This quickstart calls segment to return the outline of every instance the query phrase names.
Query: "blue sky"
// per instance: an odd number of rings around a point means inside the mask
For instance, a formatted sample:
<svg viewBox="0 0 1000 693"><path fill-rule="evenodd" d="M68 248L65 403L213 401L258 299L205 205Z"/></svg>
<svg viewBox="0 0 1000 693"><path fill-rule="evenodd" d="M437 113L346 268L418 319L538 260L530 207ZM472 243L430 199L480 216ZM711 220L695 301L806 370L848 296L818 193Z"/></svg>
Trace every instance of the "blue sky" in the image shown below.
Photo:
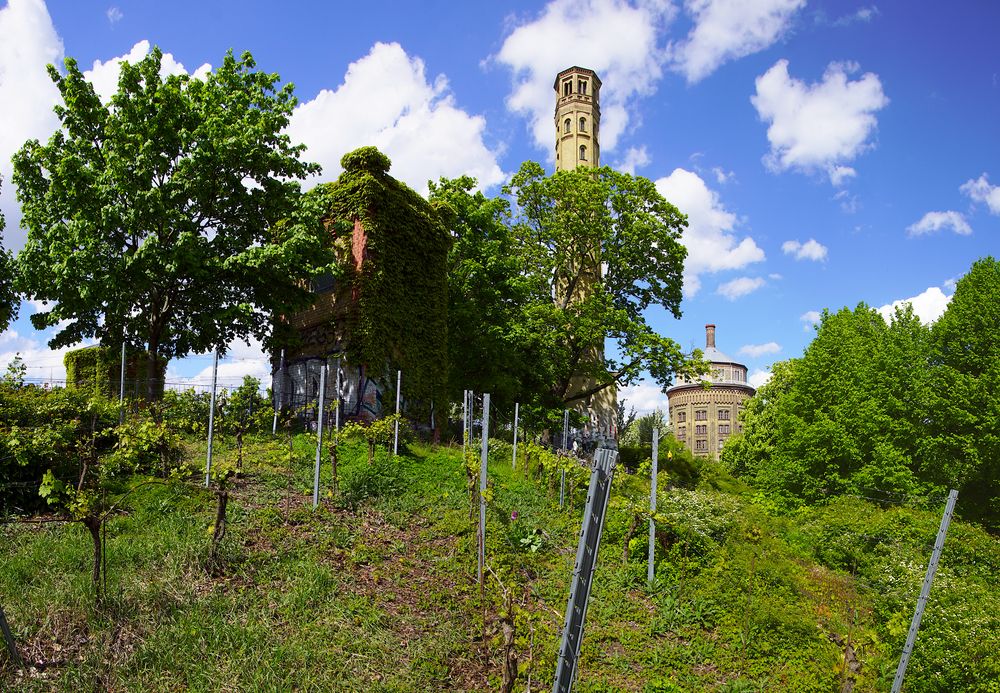
<svg viewBox="0 0 1000 693"><path fill-rule="evenodd" d="M168 70L194 72L218 65L227 49L252 51L260 67L294 83L300 103L289 133L309 146L306 156L324 165L323 174L308 184L336 178L342 153L372 143L393 158L392 173L422 192L427 179L471 173L491 193L527 158L551 167L552 80L559 69L576 64L597 70L602 79L602 162L652 178L665 196L691 218L685 241L690 249L682 320L651 309L653 326L687 348L704 345L704 324L718 325L718 347L745 362L760 383L774 361L800 355L813 334L811 323L819 311L865 302L879 308L909 298L926 321L939 315L958 280L976 258L1000 251L1000 43L1000 3L810 2L803 0L556 0L546 3L365 2L114 2L11 0L0 5L0 206L7 219L4 244L15 251L24 243L10 173L9 156L29 138L47 138L54 129L54 92L43 65L74 56L104 95L114 90L119 59L137 60L154 44L170 55ZM27 319L34 307L26 303L17 322L0 337L0 366L21 351L34 378L63 377L61 355L48 350ZM242 374L268 372L255 347L236 344L221 368L223 383L234 384ZM207 382L210 357L195 357L170 368L173 381ZM656 386L642 385L623 393L641 411L666 402Z"/></svg>

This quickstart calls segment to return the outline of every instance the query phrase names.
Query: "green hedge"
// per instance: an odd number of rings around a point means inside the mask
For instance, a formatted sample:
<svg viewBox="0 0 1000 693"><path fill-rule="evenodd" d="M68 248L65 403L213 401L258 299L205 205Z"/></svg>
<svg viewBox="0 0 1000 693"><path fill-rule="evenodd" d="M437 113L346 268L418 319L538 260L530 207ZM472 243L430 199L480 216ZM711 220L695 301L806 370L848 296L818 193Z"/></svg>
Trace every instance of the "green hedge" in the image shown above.
<svg viewBox="0 0 1000 693"><path fill-rule="evenodd" d="M66 352L64 359L66 370L67 388L116 398L120 393L121 379L120 351L103 346L92 346ZM148 351L129 351L126 356L126 393L133 396L146 397L148 392L146 385L148 377ZM167 362L159 358L154 395L156 399L162 399Z"/></svg>

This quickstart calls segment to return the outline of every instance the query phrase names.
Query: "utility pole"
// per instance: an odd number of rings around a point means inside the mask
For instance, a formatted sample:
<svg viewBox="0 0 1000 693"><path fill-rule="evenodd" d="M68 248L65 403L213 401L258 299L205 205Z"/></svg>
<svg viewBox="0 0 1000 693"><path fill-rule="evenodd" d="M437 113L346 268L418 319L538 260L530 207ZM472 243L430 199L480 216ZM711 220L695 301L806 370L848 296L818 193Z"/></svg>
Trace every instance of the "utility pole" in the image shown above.
<svg viewBox="0 0 1000 693"><path fill-rule="evenodd" d="M274 413L272 429L272 435L276 434L277 425L278 421L279 411L283 403L284 387L285 355L285 348L280 351L280 359L279 363L278 376L275 381L272 395L274 399Z"/></svg>
<svg viewBox="0 0 1000 693"><path fill-rule="evenodd" d="M512 465L512 469L516 469L518 435L518 431L519 403L515 403L515 408L513 428L513 442Z"/></svg>
<svg viewBox="0 0 1000 693"><path fill-rule="evenodd" d="M652 432L652 456L651 479L650 508L648 554L647 577L647 583L652 583L654 576L655 534L655 523L653 516L656 510L657 479L658 469L658 451L659 433L658 428L654 428Z"/></svg>
<svg viewBox="0 0 1000 693"><path fill-rule="evenodd" d="M580 537L558 657L553 693L571 693L581 649L585 618L603 529L618 452L613 450L599 449L594 456L587 502L580 532Z"/></svg>
<svg viewBox="0 0 1000 693"><path fill-rule="evenodd" d="M126 359L126 343L124 340L122 344L121 359L120 382L120 392L119 405L120 409L119 424L122 424L124 419L124 399L125 381Z"/></svg>
<svg viewBox="0 0 1000 693"><path fill-rule="evenodd" d="M563 449L568 455L569 410L564 410L563 435ZM564 508L565 498L565 469L562 469L560 479L560 509Z"/></svg>
<svg viewBox="0 0 1000 693"><path fill-rule="evenodd" d="M479 496L479 536L478 559L478 578L481 594L484 586L483 580L485 565L485 540L486 518L486 507L485 494L487 486L488 440L490 397L490 393L484 393L483 398L483 420L481 442L481 454Z"/></svg>
<svg viewBox="0 0 1000 693"><path fill-rule="evenodd" d="M400 404L401 372L401 370L397 370L396 405L396 410L395 412L397 416L394 427L394 439L393 454L394 456L398 455L399 422Z"/></svg>
<svg viewBox="0 0 1000 693"><path fill-rule="evenodd" d="M324 359L320 374L320 383L317 418L317 442L315 459L314 476L313 507L315 510L318 506L319 500L319 486L323 437L326 381L327 361Z"/></svg>
<svg viewBox="0 0 1000 693"><path fill-rule="evenodd" d="M939 561L943 546L957 499L958 490L950 490L945 509L942 517L935 543L909 630L906 642L897 669L891 689L892 693L899 693L901 689L909 659L912 653L919 627Z"/></svg>
<svg viewBox="0 0 1000 693"><path fill-rule="evenodd" d="M209 488L212 459L213 447L214 421L214 414L216 398L217 377L218 367L218 348L214 353L212 382L208 430L207 456L206 460L205 481L205 487Z"/></svg>

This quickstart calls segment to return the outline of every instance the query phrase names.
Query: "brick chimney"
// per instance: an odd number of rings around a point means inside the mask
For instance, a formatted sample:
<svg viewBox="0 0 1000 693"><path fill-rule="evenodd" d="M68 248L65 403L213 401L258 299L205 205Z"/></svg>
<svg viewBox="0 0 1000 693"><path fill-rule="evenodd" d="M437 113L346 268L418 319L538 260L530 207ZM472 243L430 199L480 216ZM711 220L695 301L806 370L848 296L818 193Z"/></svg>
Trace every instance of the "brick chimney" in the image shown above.
<svg viewBox="0 0 1000 693"><path fill-rule="evenodd" d="M715 340L715 336L716 326L713 324L706 324L706 348L716 348Z"/></svg>

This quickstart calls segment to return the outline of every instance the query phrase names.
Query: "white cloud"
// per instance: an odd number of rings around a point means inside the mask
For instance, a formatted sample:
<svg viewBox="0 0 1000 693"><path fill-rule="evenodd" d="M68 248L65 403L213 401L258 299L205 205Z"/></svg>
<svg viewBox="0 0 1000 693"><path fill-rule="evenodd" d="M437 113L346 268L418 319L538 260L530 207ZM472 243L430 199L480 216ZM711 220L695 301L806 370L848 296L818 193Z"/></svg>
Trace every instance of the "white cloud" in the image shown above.
<svg viewBox="0 0 1000 693"><path fill-rule="evenodd" d="M772 341L767 343L757 345L751 344L745 345L740 348L738 353L749 356L752 358L759 358L760 356L779 353L782 347L777 343Z"/></svg>
<svg viewBox="0 0 1000 693"><path fill-rule="evenodd" d="M805 5L805 0L686 0L684 8L694 21L694 26L685 40L672 47L673 68L685 75L689 83L697 82L710 74L724 63L765 49L778 40L789 29L794 13Z"/></svg>
<svg viewBox="0 0 1000 693"><path fill-rule="evenodd" d="M116 6L112 6L106 11L106 15L108 20L111 25L115 25L123 19L124 15L122 11Z"/></svg>
<svg viewBox="0 0 1000 693"><path fill-rule="evenodd" d="M961 213L954 211L933 211L927 213L918 221L906 228L909 237L923 235L938 231L944 228L949 228L957 234L962 235L972 235L972 229Z"/></svg>
<svg viewBox="0 0 1000 693"><path fill-rule="evenodd" d="M47 140L60 124L52 110L59 101L58 90L46 71L46 64L54 64L61 68L64 55L62 41L52 24L44 3L33 0L13 0L0 11L0 83L0 164L3 187L0 197L0 209L7 219L7 247L17 251L24 244L24 232L19 228L21 213L15 199L11 175L10 157L29 139ZM100 96L106 103L117 90L121 61L138 62L150 51L150 43L144 40L135 44L127 54L104 61L95 60L90 70L84 70L84 77L92 82ZM163 56L161 75L186 73L184 66L168 53ZM195 76L202 76L212 68L206 64L197 69Z"/></svg>
<svg viewBox="0 0 1000 693"><path fill-rule="evenodd" d="M878 6L873 6L859 8L856 12L843 16L832 22L833 26L847 26L858 22L867 23L879 14Z"/></svg>
<svg viewBox="0 0 1000 693"><path fill-rule="evenodd" d="M819 243L814 239L810 239L804 243L794 240L785 241L782 245L782 251L787 255L791 255L797 260L805 260L821 261L826 259L828 252L828 248Z"/></svg>
<svg viewBox="0 0 1000 693"><path fill-rule="evenodd" d="M47 346L45 334L53 334L54 331L25 336L12 328L0 334L0 372L4 371L16 356L20 356L26 368L26 378L28 382L61 386L65 383L66 374L63 359L66 352L95 343L89 340L77 345L53 350Z"/></svg>
<svg viewBox="0 0 1000 693"><path fill-rule="evenodd" d="M638 147L630 147L625 154L624 160L617 165L617 169L634 176L636 168L647 166L651 161L650 157L645 146Z"/></svg>
<svg viewBox="0 0 1000 693"><path fill-rule="evenodd" d="M803 330L807 332L811 330L814 326L820 322L821 318L821 312L813 310L806 312L800 316L800 319L804 324Z"/></svg>
<svg viewBox="0 0 1000 693"><path fill-rule="evenodd" d="M952 295L946 295L940 288L935 286L927 289L916 296L895 301L880 307L878 311L887 322L891 321L896 308L906 303L911 304L914 312L923 323L930 323L935 321L942 315L951 299Z"/></svg>
<svg viewBox="0 0 1000 693"><path fill-rule="evenodd" d="M103 102L107 103L117 91L120 72L122 62L136 64L149 54L151 47L149 40L142 40L133 45L129 52L124 55L111 58L105 61L95 60L89 70L84 71L84 76L93 86ZM188 74L186 68L169 53L163 53L160 72L161 76ZM195 71L194 76L201 78L212 69L210 64L204 64Z"/></svg>
<svg viewBox="0 0 1000 693"><path fill-rule="evenodd" d="M217 379L217 387L231 389L241 385L244 377L250 375L260 380L263 387L270 386L271 370L270 361L258 341L252 339L249 344L237 340L231 344L227 354L219 360ZM210 389L212 381L212 358L210 354L191 357L170 364L166 378L169 388L182 389L193 387L199 390ZM180 373L193 363L206 364L192 376L184 376Z"/></svg>
<svg viewBox="0 0 1000 693"><path fill-rule="evenodd" d="M493 60L510 68L513 73L513 89L507 100L507 109L530 118L530 128L536 145L550 157L554 157L553 116L554 97L553 82L559 71L575 65L596 71L603 82L601 92L601 146L603 151L613 151L619 137L628 127L636 99L653 93L667 59L666 51L661 45L661 37L676 13L672 4L664 0L640 0L634 3L623 0L551 0L537 18L519 24L509 33Z"/></svg>
<svg viewBox="0 0 1000 693"><path fill-rule="evenodd" d="M789 76L788 61L782 59L756 79L756 93L750 98L762 121L769 123L767 134L771 149L765 159L766 166L775 171L794 169L806 172L825 171L836 186L855 174L854 169L844 164L873 146L869 140L877 125L875 113L889 103L878 76L870 72L851 82L848 75L859 70L856 64L830 63L820 82L811 85Z"/></svg>
<svg viewBox="0 0 1000 693"><path fill-rule="evenodd" d="M840 187L847 179L855 177L857 174L856 170L852 167L840 165L830 167L827 171L832 184L836 187Z"/></svg>
<svg viewBox="0 0 1000 693"><path fill-rule="evenodd" d="M735 175L733 171L726 171L720 167L715 167L711 170L715 176L717 183L721 185L726 183L733 179Z"/></svg>
<svg viewBox="0 0 1000 693"><path fill-rule="evenodd" d="M857 196L850 193L846 190L840 190L832 197L839 202L840 208L844 213L851 214L856 213L860 207L860 202Z"/></svg>
<svg viewBox="0 0 1000 693"><path fill-rule="evenodd" d="M46 341L59 330L59 326L43 331L30 330L26 336L14 329L9 329L0 335L0 374L4 371L9 363L19 355L27 368L26 378L31 382L61 386L65 381L66 374L63 359L66 352L95 344L95 340L86 340L73 346L50 350ZM265 387L270 385L270 363L259 342L252 340L250 344L239 341L233 343L225 357L219 361L218 387L232 388L241 385L244 375L251 375L259 379ZM200 355L170 362L166 378L170 388L195 387L204 391L211 386L212 364L212 355ZM201 369L192 376L181 375L199 365Z"/></svg>
<svg viewBox="0 0 1000 693"><path fill-rule="evenodd" d="M14 250L20 249L24 242L24 234L19 228L21 213L15 199L15 190L11 179L12 169L10 158L29 139L47 140L59 123L52 109L58 98L58 91L46 71L46 64L61 65L64 53L62 41L55 30L45 5L41 0L10 0L0 11L0 119L0 175L3 179L0 195L0 210L6 218L5 246Z"/></svg>
<svg viewBox="0 0 1000 693"><path fill-rule="evenodd" d="M966 194L975 202L985 203L992 214L1000 215L1000 186L994 186L990 184L986 173L983 173L979 178L974 180L970 179L960 187L960 191Z"/></svg>
<svg viewBox="0 0 1000 693"><path fill-rule="evenodd" d="M483 142L487 124L482 116L468 114L456 106L445 76L441 74L429 83L422 59L409 56L398 43L376 43L366 56L350 64L341 85L335 90L324 89L313 99L296 107L288 131L293 141L307 144L305 158L323 165L323 179L334 179L340 169L340 160L345 153L366 145L375 145L392 159L391 174L421 192L425 191L427 181L467 174L475 177L483 188L501 183L505 176L497 162L497 154Z"/></svg>
<svg viewBox="0 0 1000 693"><path fill-rule="evenodd" d="M716 293L732 301L751 293L761 288L767 283L765 279L758 277L739 277L718 286Z"/></svg>
<svg viewBox="0 0 1000 693"><path fill-rule="evenodd" d="M772 372L764 369L759 369L752 371L748 378L748 382L752 388L758 389L769 382L772 377Z"/></svg>
<svg viewBox="0 0 1000 693"><path fill-rule="evenodd" d="M665 412L668 410L668 399L657 383L645 381L640 381L626 387L619 389L617 397L619 401L627 401L626 408L634 408L638 417L658 410Z"/></svg>
<svg viewBox="0 0 1000 693"><path fill-rule="evenodd" d="M703 179L695 173L678 167L667 177L657 180L655 184L658 191L688 217L689 227L683 231L682 242L689 252L685 264L684 291L687 296L695 296L701 285L700 274L743 268L752 263L763 261L765 257L763 250L748 236L739 240L733 232L737 220L735 215L724 208L717 193L708 188Z"/></svg>

